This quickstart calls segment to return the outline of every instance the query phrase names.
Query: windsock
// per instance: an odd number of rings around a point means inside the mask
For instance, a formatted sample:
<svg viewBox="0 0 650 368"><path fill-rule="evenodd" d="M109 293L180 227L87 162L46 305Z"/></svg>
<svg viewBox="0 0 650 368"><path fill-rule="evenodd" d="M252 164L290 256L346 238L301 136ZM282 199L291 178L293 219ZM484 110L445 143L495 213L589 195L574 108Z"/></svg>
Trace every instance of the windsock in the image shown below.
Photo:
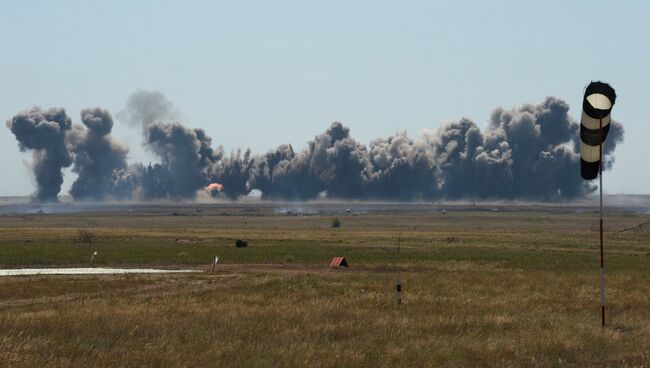
<svg viewBox="0 0 650 368"><path fill-rule="evenodd" d="M600 145L604 143L610 127L611 117L611 111L616 99L616 94L614 89L609 84L599 81L592 82L586 87L583 102L583 109L581 119L580 135L581 139L580 151L581 155L581 175L586 180L594 180L598 175L601 163ZM602 125L602 134L600 129Z"/></svg>

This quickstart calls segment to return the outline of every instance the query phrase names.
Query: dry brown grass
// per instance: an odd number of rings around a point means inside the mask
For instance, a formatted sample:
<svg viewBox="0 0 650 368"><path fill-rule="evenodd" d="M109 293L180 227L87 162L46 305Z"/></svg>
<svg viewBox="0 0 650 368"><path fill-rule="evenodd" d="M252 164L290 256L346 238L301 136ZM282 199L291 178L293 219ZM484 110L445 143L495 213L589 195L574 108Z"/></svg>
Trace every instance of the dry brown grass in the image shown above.
<svg viewBox="0 0 650 368"><path fill-rule="evenodd" d="M403 306L395 306L392 287L393 277L387 274L352 274L344 278L324 275L290 276L271 275L134 277L101 293L79 295L78 290L60 291L58 296L48 301L35 289L32 304L2 307L0 323L3 327L0 357L12 366L213 366L339 366L342 361L351 366L637 366L648 365L647 347L650 343L650 309L648 284L634 285L631 274L610 277L610 327L604 330L599 327L594 276L535 272L492 272L485 267L478 270L460 263L458 268L404 275L405 297ZM60 298L69 293L75 296L70 299ZM98 285L108 280L95 280Z"/></svg>
<svg viewBox="0 0 650 368"><path fill-rule="evenodd" d="M644 216L613 215L608 228L608 327L603 330L599 326L597 256L592 214L500 213L350 215L341 229L330 229L331 217L233 216L200 218L195 222L181 216L163 226L168 218L137 216L126 220L117 216L89 216L95 232L107 248L127 242L135 254L150 251L140 243L162 242L161 249L172 247L170 254L192 253L221 242L232 248L231 240L245 233L253 248L232 255L243 261L256 250L261 260L279 246L313 266L291 266L298 272L275 272L273 267L228 266L215 274L94 277L16 277L0 279L0 366L97 366L116 367L167 366L318 367L345 366L388 367L491 366L495 367L560 366L650 367L650 246L648 233L614 233L622 227L647 220ZM0 252L15 251L45 240L65 243L74 232L75 217L68 215L49 219L49 225L22 224L14 218L0 218ZM314 253L324 256L343 252L353 254L350 272L318 272L319 259L305 256ZM395 269L403 270L403 305L396 306L394 293ZM399 258L393 253L397 231L401 232L402 248Z"/></svg>

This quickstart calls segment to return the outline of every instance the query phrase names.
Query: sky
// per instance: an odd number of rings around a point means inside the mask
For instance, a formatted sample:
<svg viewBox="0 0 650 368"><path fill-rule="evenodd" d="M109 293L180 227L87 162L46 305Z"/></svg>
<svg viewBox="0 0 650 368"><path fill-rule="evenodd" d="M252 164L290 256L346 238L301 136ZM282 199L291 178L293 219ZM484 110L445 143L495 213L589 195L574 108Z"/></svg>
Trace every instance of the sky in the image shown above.
<svg viewBox="0 0 650 368"><path fill-rule="evenodd" d="M161 91L173 102L187 126L204 128L215 144L229 151L241 147L260 154L285 142L300 147L337 120L350 127L352 136L362 143L403 131L416 138L423 130L434 130L445 122L467 117L482 125L496 107L510 108L527 103L541 103L546 96L560 97L571 106L570 114L578 121L584 87L592 80L605 80L617 90L618 99L611 116L625 126L625 142L616 149L614 168L604 176L605 193L650 194L650 167L645 157L650 154L650 126L645 108L650 101L650 1L574 1L322 1L16 1L3 4L0 21L0 116L3 122L31 106L63 107L77 124L82 108L100 106L118 114L130 94L139 89ZM0 127L0 153L4 170L0 184L0 196L29 195L35 188L27 166L32 154L19 151L15 138L4 125ZM141 131L118 120L112 136L129 145L131 162L156 161L141 145ZM76 175L67 168L62 194L67 192Z"/></svg>

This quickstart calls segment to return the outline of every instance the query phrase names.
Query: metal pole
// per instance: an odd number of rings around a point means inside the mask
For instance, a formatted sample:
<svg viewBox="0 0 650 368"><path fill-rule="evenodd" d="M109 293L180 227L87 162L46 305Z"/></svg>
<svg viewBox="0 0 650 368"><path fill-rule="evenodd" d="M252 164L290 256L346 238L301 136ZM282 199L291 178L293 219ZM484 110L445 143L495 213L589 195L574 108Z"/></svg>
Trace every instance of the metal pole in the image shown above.
<svg viewBox="0 0 650 368"><path fill-rule="evenodd" d="M401 306L402 300L401 279L401 271L398 270L397 277L396 286L396 290L397 304ZM400 256L401 238L401 234L398 234L398 243L397 247L398 263L399 263L401 257Z"/></svg>
<svg viewBox="0 0 650 368"><path fill-rule="evenodd" d="M599 187L600 197L599 219L600 227L600 292L601 314L601 322L603 329L605 326L605 279L604 256L604 244L603 221L603 164L603 142L602 119L601 117L599 125L600 143L599 147L600 163Z"/></svg>

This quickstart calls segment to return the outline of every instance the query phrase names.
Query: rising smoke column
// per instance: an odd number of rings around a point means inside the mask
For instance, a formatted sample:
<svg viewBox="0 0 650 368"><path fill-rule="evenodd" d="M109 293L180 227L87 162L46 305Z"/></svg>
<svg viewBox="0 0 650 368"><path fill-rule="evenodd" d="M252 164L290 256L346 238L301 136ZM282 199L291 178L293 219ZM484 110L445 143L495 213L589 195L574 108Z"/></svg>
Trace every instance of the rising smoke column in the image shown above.
<svg viewBox="0 0 650 368"><path fill-rule="evenodd" d="M192 199L196 196L196 192L208 184L214 166L222 157L221 150L214 151L211 147L211 140L202 129L192 129L185 127L179 123L168 124L160 123L152 123L146 127L146 138L145 145L161 159L161 163L150 166L144 171L142 181L143 189L146 198Z"/></svg>
<svg viewBox="0 0 650 368"><path fill-rule="evenodd" d="M484 132L471 120L465 119L445 125L429 138L433 147L441 188L440 197L451 199L514 199L550 201L580 197L593 191L593 186L583 182L575 170L580 161L577 148L578 134L578 123L568 115L569 107L564 101L549 96L539 105L528 104L509 110L499 108L493 111ZM615 139L608 152L612 152L617 142L622 140L623 130L613 125Z"/></svg>
<svg viewBox="0 0 650 368"><path fill-rule="evenodd" d="M230 157L226 157L219 162L218 165L214 165L214 173L211 181L218 182L223 185L223 193L230 199L236 199L241 196L247 195L250 191L249 180L254 163L254 161L251 157L251 151L247 150L242 157L241 150L237 150L236 153L231 153ZM212 194L215 195L219 192L213 191Z"/></svg>
<svg viewBox="0 0 650 368"><path fill-rule="evenodd" d="M149 199L194 199L197 191L207 185L215 169L215 165L224 156L221 147L213 150L211 138L201 129L187 128L179 122L171 122L180 116L168 99L161 92L138 90L128 98L125 110L120 113L120 117L130 123L142 125L143 143L146 149L158 156L161 162L146 166L139 164L133 165L126 170L117 171L114 176L116 192L122 196Z"/></svg>
<svg viewBox="0 0 650 368"><path fill-rule="evenodd" d="M494 110L484 132L471 120L465 119L443 126L430 138L434 149L434 155L439 172L442 197L450 199L507 199L554 200L579 197L590 191L589 187L584 185L573 169L578 162L578 153L572 148L577 137L577 124L568 114L568 105L563 101L550 97L538 105L527 104L508 111L500 108Z"/></svg>
<svg viewBox="0 0 650 368"><path fill-rule="evenodd" d="M86 129L78 128L73 129L69 137L74 156L73 172L77 173L78 177L73 184L70 192L75 200L82 200L91 199L100 200L115 196L115 173L126 169L128 149L113 140L110 136L113 125L112 115L106 110L99 108L89 108L81 111L81 119Z"/></svg>
<svg viewBox="0 0 650 368"><path fill-rule="evenodd" d="M292 146L287 144L282 144L277 149L272 150L257 158L250 172L249 185L261 191L264 199L282 197L280 193L275 193L274 189L280 187L278 183L280 172L285 170L295 156Z"/></svg>
<svg viewBox="0 0 650 368"><path fill-rule="evenodd" d="M251 188L262 190L262 199L279 199L297 201L302 201L315 198L325 189L324 185L317 176L311 173L310 166L312 154L310 150L304 150L296 154L290 145L281 145L277 149L270 151L265 155L256 158L255 165L250 174L249 184Z"/></svg>
<svg viewBox="0 0 650 368"><path fill-rule="evenodd" d="M512 162L511 169L513 173L512 188L512 195L516 198L529 199L542 199L551 200L563 198L573 198L584 194L588 188L584 187L579 177L572 169L579 161L578 154L569 147L576 140L578 124L568 114L569 107L565 102L554 98L548 98L541 104L537 105L527 104L509 111L498 109L493 112L487 129L503 131L509 145L512 150Z"/></svg>
<svg viewBox="0 0 650 368"><path fill-rule="evenodd" d="M70 154L66 145L66 135L72 127L71 121L63 108L53 108L45 110L35 107L30 110L19 113L7 121L7 126L17 138L21 151L33 150L33 160L32 167L37 186L33 199L40 202L45 201L57 201L63 180L62 168L70 166L72 162Z"/></svg>
<svg viewBox="0 0 650 368"><path fill-rule="evenodd" d="M484 134L477 125L469 119L464 118L459 121L446 124L439 128L433 136L429 137L433 150L438 173L440 188L440 196L447 199L465 199L508 198L512 190L511 185L513 179L512 166L512 152L505 132L500 129L487 130Z"/></svg>
<svg viewBox="0 0 650 368"><path fill-rule="evenodd" d="M334 122L326 131L316 136L312 141L308 142L308 148L296 155L290 145L282 145L277 149L257 158L255 167L251 172L250 184L252 188L262 190L264 198L271 198L295 200L305 200L315 198L320 192L327 191L328 198L344 197L348 198L362 196L364 187L368 184L371 168L368 158L366 147L350 137L349 128L345 127L339 122Z"/></svg>
<svg viewBox="0 0 650 368"><path fill-rule="evenodd" d="M512 197L521 199L554 200L579 197L593 191L593 186L583 182L575 169L579 164L579 154L577 148L579 125L568 113L570 107L563 101L550 96L538 105L527 104L509 111L498 109L493 112L489 124L489 131L502 130L512 151L512 162L511 169L513 173L512 188ZM615 132L612 147L622 140L622 130L620 124L616 127L612 127Z"/></svg>
<svg viewBox="0 0 650 368"><path fill-rule="evenodd" d="M437 186L436 169L431 146L424 139L412 140L407 136L405 131L385 139L376 139L371 141L368 149L369 155L369 160L371 164L369 189L363 192L367 198L407 200L433 198L438 190Z"/></svg>
<svg viewBox="0 0 650 368"><path fill-rule="evenodd" d="M428 138L433 150L433 155L438 173L438 180L440 188L440 194L443 198L454 199L469 197L475 194L477 190L475 158L483 142L483 137L478 126L469 119L461 119L460 121L446 124L437 130L436 134Z"/></svg>
<svg viewBox="0 0 650 368"><path fill-rule="evenodd" d="M325 132L315 137L314 141L309 143L310 161L310 173L314 174L323 185L329 197L355 198L361 196L369 180L371 168L369 161L366 147L355 140L350 136L350 130L339 122L334 122Z"/></svg>

